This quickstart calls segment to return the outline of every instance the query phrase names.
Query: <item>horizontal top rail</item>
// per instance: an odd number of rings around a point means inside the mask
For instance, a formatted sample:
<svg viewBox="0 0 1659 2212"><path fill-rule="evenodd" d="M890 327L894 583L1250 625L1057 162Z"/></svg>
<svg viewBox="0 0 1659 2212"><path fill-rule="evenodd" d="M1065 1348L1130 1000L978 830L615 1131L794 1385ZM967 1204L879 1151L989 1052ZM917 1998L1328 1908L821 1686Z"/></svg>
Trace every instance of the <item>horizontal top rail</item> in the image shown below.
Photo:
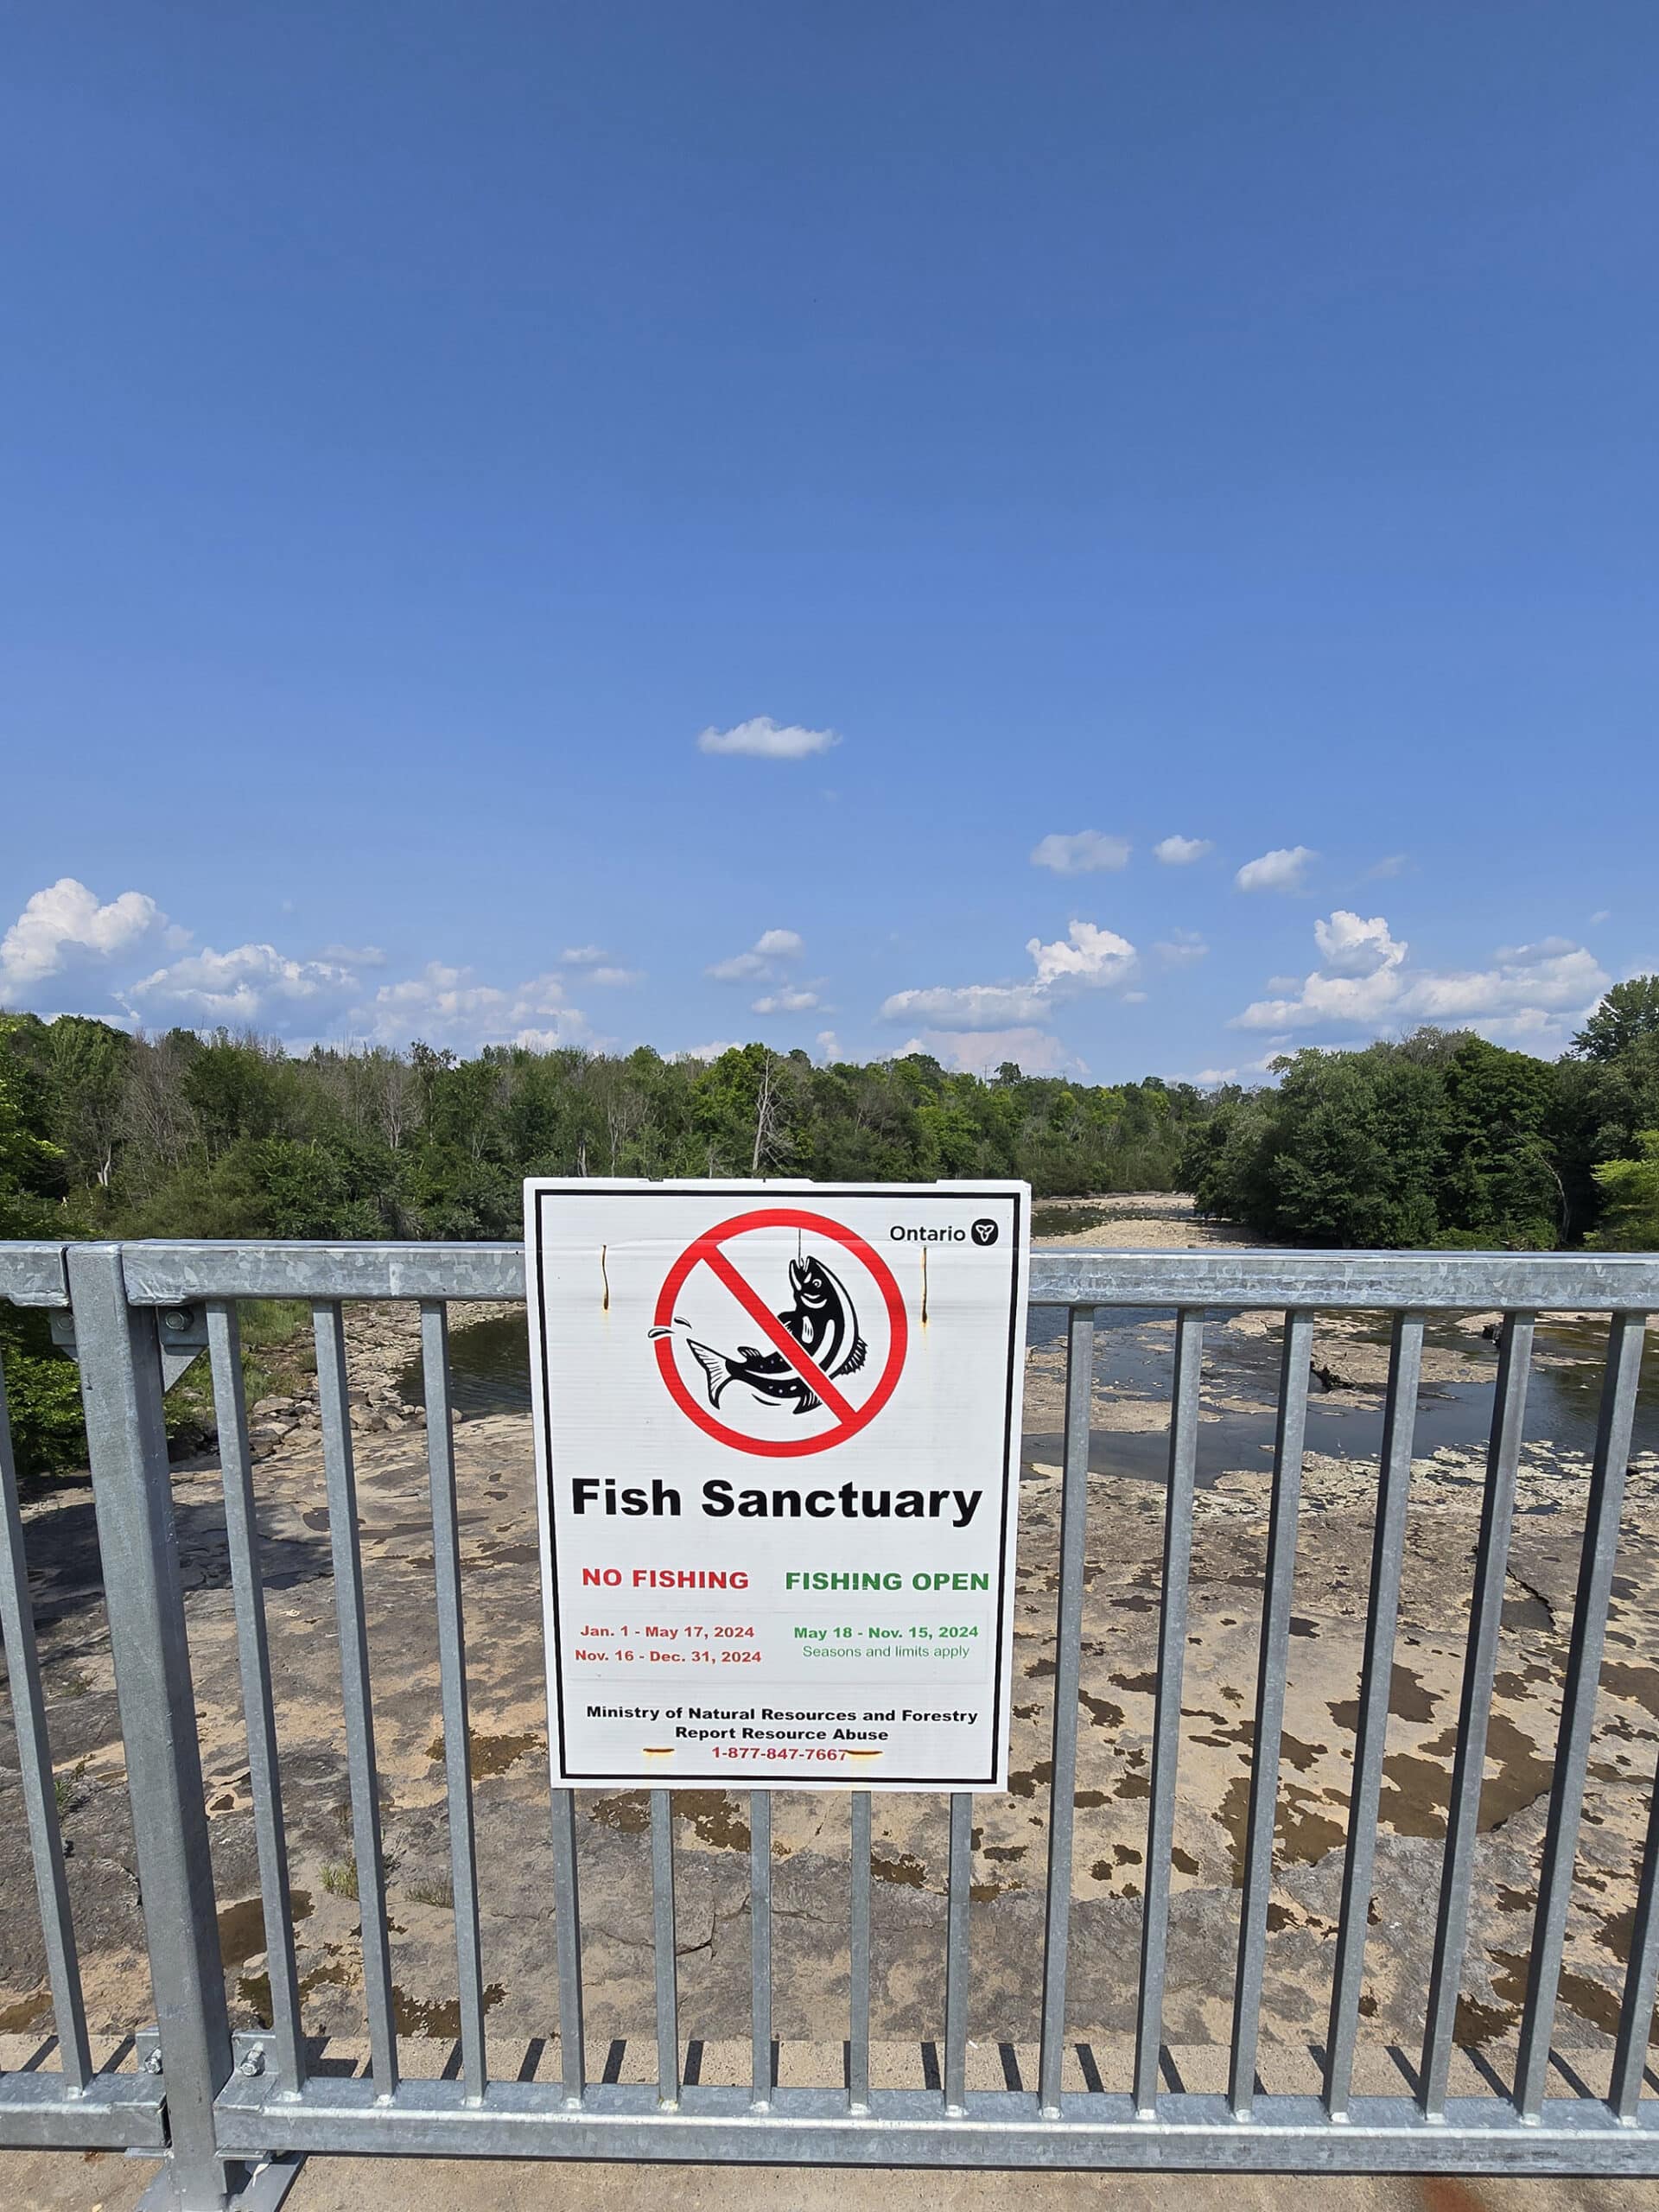
<svg viewBox="0 0 1659 2212"><path fill-rule="evenodd" d="M1030 1302L1039 1306L1169 1307L1189 1306L1387 1310L1659 1311L1659 1257L1647 1255L1255 1249L1240 1248L1202 1250L1039 1250L1031 1255ZM516 1243L235 1242L130 1243L123 1248L128 1296L134 1305L166 1305L204 1297L258 1298L517 1300L525 1297L523 1247Z"/></svg>
<svg viewBox="0 0 1659 2212"><path fill-rule="evenodd" d="M201 1298L524 1300L525 1294L523 1245L505 1243L201 1242L127 1243L122 1249L129 1301L137 1305L169 1305Z"/></svg>
<svg viewBox="0 0 1659 2212"><path fill-rule="evenodd" d="M69 1302L63 1247L56 1243L29 1242L0 1242L0 1298L19 1305L46 1307L66 1307Z"/></svg>
<svg viewBox="0 0 1659 2212"><path fill-rule="evenodd" d="M1652 1312L1659 1309L1659 1257L1651 1255L1223 1249L1203 1250L1033 1251L1030 1274L1031 1303L1076 1306L1300 1307L1327 1309Z"/></svg>

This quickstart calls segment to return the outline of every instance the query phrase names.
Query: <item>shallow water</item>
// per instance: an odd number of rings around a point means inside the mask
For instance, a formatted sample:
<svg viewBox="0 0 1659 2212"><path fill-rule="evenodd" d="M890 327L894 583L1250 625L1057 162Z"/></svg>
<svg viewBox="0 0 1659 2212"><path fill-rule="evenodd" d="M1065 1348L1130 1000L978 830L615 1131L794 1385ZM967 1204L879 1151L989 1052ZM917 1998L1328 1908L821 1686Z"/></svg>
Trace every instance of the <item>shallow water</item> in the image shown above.
<svg viewBox="0 0 1659 2212"><path fill-rule="evenodd" d="M1204 1399L1255 1399L1258 1410L1230 1411L1200 1423L1198 1482L1205 1486L1230 1469L1271 1465L1281 1350L1276 1337L1238 1337L1223 1325L1234 1308L1212 1312L1205 1347ZM1527 1440L1588 1454L1595 1443L1606 1324L1538 1324L1524 1429ZM1484 1449L1492 1417L1498 1348L1444 1318L1429 1323L1424 1338L1430 1346L1455 1350L1487 1370L1480 1381L1424 1383L1418 1395L1413 1452L1420 1458L1441 1448ZM1096 1321L1096 1382L1132 1398L1168 1401L1173 1380L1173 1334L1146 1325L1167 1317L1149 1311L1125 1310ZM1307 1400L1306 1447L1311 1452L1375 1462L1381 1452L1384 1392L1379 1388L1323 1389L1315 1380ZM1167 1431L1136 1434L1101 1429L1091 1437L1090 1466L1162 1480L1167 1467ZM1643 1370L1632 1452L1659 1450L1659 1360L1649 1357ZM1032 1315L1031 1343L1052 1343L1064 1333L1064 1314L1040 1308ZM1060 1437L1027 1431L1025 1458L1054 1462L1059 1456ZM1389 1342L1390 1321L1380 1314L1363 1335L1379 1344Z"/></svg>
<svg viewBox="0 0 1659 2212"><path fill-rule="evenodd" d="M1224 1327L1230 1309L1212 1313L1205 1343L1205 1399L1252 1399L1258 1409L1225 1412L1200 1424L1198 1482L1206 1485L1228 1469L1270 1465L1281 1349L1274 1337L1240 1337ZM1539 1323L1524 1429L1529 1439L1588 1454L1595 1439L1606 1324ZM530 1403L528 1350L524 1317L509 1315L457 1331L451 1339L453 1394L458 1408L469 1413L525 1412ZM1497 1348L1443 1319L1429 1324L1426 1341L1472 1356L1488 1372L1480 1382L1425 1384L1420 1392L1414 1446L1417 1457L1442 1447L1483 1448L1491 1420ZM1174 1348L1166 1315L1149 1309L1124 1309L1096 1319L1096 1384L1132 1399L1169 1400ZM1382 1447L1382 1394L1380 1389L1322 1390L1316 1381L1309 1392L1306 1444L1311 1452L1375 1462ZM1091 1467L1162 1480L1167 1469L1167 1434L1162 1428L1141 1434L1100 1428L1091 1439ZM1659 1357L1649 1356L1644 1367L1632 1449L1659 1451ZM1058 1308L1035 1308L1028 1315L1027 1343L1050 1344L1065 1335L1065 1314ZM1061 1454L1058 1433L1027 1432L1025 1461L1056 1462ZM421 1399L418 1362L402 1378L406 1395ZM1390 1325L1381 1314L1366 1335L1386 1344ZM1569 1364L1544 1363L1565 1356Z"/></svg>
<svg viewBox="0 0 1659 2212"><path fill-rule="evenodd" d="M1098 1229L1121 1217L1109 1205L1079 1205L1069 1203L1039 1203L1033 1206L1031 1229L1033 1238L1063 1236Z"/></svg>

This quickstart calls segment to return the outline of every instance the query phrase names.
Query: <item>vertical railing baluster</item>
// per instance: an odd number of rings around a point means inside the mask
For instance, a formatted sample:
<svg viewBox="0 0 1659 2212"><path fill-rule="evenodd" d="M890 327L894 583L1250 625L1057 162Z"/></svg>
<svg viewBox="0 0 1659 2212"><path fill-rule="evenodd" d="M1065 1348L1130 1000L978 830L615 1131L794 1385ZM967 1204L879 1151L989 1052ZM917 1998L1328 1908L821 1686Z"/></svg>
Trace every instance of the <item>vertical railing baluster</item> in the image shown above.
<svg viewBox="0 0 1659 2212"><path fill-rule="evenodd" d="M573 1790L556 1787L550 1792L562 2081L564 2099L568 2107L579 2107L584 2100L586 2086L585 2047L578 1872Z"/></svg>
<svg viewBox="0 0 1659 2212"><path fill-rule="evenodd" d="M1487 1741L1522 1437L1535 1321L1531 1313L1510 1313L1504 1320L1475 1568L1473 1602L1465 1656L1459 1724L1419 2083L1421 2105L1427 2118L1443 2120L1467 1935Z"/></svg>
<svg viewBox="0 0 1659 2212"><path fill-rule="evenodd" d="M945 2113L957 2117L964 2111L969 1967L969 1914L972 1864L972 1793L956 1790L950 1795L944 2044L943 2091Z"/></svg>
<svg viewBox="0 0 1659 2212"><path fill-rule="evenodd" d="M1349 2107L1375 1865L1377 1816L1385 1750L1411 1471L1411 1455L1421 1368L1424 1317L1420 1313L1401 1313L1394 1319L1359 1700L1359 1715L1325 2073L1325 2103L1332 2119L1345 2118Z"/></svg>
<svg viewBox="0 0 1659 2212"><path fill-rule="evenodd" d="M167 1436L156 1312L129 1303L122 1246L70 1245L66 1255L87 1438L95 1517L131 1813L137 1877L167 2095L168 2188L192 2212L222 2206L226 2194L225 2163L219 2154L213 2104L232 2071L232 2056Z"/></svg>
<svg viewBox="0 0 1659 2212"><path fill-rule="evenodd" d="M1248 2120L1253 2107L1273 1858L1308 1390L1314 1323L1313 1313L1298 1309L1286 1314L1279 1389L1268 1536L1265 1567L1236 1986L1229 2096L1235 2118Z"/></svg>
<svg viewBox="0 0 1659 2212"><path fill-rule="evenodd" d="M84 2092L92 2071L50 1751L10 1433L3 1369L0 1367L0 1627L3 1638L19 1765L62 2075L67 2091Z"/></svg>
<svg viewBox="0 0 1659 2212"><path fill-rule="evenodd" d="M674 1854L670 1791L658 1789L650 1792L653 1916L653 1941L659 2102L666 2108L677 2107L681 2094L674 1880Z"/></svg>
<svg viewBox="0 0 1659 2212"><path fill-rule="evenodd" d="M772 1932L771 1795L765 1789L750 1792L751 1858L751 1914L752 2097L756 2110L768 2109L773 2088L772 2056Z"/></svg>
<svg viewBox="0 0 1659 2212"><path fill-rule="evenodd" d="M852 1792L850 1805L850 1861L849 2107L853 2113L864 2114L869 2111L869 2068L871 1951L871 1795L867 1789Z"/></svg>
<svg viewBox="0 0 1659 2212"><path fill-rule="evenodd" d="M218 1433L257 1860L260 1877L276 2064L283 2094L298 2093L306 2076L266 1614L237 1311L229 1300L213 1300L206 1309L209 1355Z"/></svg>
<svg viewBox="0 0 1659 2212"><path fill-rule="evenodd" d="M1178 1312L1163 1553L1163 1573L1134 2084L1135 2109L1141 2117L1155 2116L1160 2056L1181 1698L1185 1655L1202 1363L1204 1309L1193 1307Z"/></svg>
<svg viewBox="0 0 1659 2212"><path fill-rule="evenodd" d="M464 2087L468 2101L482 2101L487 2077L480 1916L472 1783L461 1578L446 1306L442 1300L425 1300L420 1311L447 1789Z"/></svg>
<svg viewBox="0 0 1659 2212"><path fill-rule="evenodd" d="M1644 1316L1622 1312L1612 1316L1554 1762L1542 1869L1531 1948L1531 1972L1521 2030L1516 2075L1516 2107L1527 2120L1538 2117L1544 2097L1590 1745L1593 1726L1644 1338Z"/></svg>
<svg viewBox="0 0 1659 2212"><path fill-rule="evenodd" d="M397 2091L398 2076L365 1610L356 1495L342 1307L338 1301L315 1301L313 1315L341 1668L343 1704L372 2070L377 2097L386 2101Z"/></svg>
<svg viewBox="0 0 1659 2212"><path fill-rule="evenodd" d="M1093 1309L1077 1307L1069 1313L1052 1751L1052 1771L1039 2075L1039 2107L1045 2117L1059 2117L1066 2002L1067 1965L1071 1902L1076 1770L1079 1717L1080 1646L1085 1561L1094 1332Z"/></svg>
<svg viewBox="0 0 1659 2212"><path fill-rule="evenodd" d="M1656 1769L1652 1786L1625 1984L1607 2102L1622 2121L1633 2121L1640 2099L1659 1980L1659 1772Z"/></svg>

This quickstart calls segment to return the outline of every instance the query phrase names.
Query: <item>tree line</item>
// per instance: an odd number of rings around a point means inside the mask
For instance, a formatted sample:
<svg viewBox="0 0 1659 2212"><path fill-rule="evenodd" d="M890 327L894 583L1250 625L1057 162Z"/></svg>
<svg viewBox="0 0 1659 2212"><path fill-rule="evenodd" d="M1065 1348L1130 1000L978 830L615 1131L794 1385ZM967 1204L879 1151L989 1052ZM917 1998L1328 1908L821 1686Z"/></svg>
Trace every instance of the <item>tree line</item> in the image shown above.
<svg viewBox="0 0 1659 2212"><path fill-rule="evenodd" d="M1243 1223L1270 1241L1323 1246L1538 1249L1578 1245L1632 1249L1659 1249L1659 976L1643 976L1612 988L1562 1057L1550 1063L1472 1034L1428 1028L1359 1051L1304 1051L1275 1062L1274 1086L1221 1090L1185 1147L1179 1174L1203 1212Z"/></svg>
<svg viewBox="0 0 1659 2212"><path fill-rule="evenodd" d="M730 1049L707 1064L641 1048L622 1056L491 1046L469 1059L416 1042L409 1051L316 1049L299 1058L258 1037L175 1030L151 1040L73 1015L46 1022L27 1016L0 1017L0 1077L29 1150L22 1185L57 1234L131 1236L504 1237L518 1233L525 1175L784 1175L855 1181L1020 1176L1041 1194L1173 1187L1185 1140L1210 1109L1198 1089L1158 1080L1099 1086L1023 1074L1010 1063L988 1081L944 1070L930 1057L823 1066L754 1044Z"/></svg>
<svg viewBox="0 0 1659 2212"><path fill-rule="evenodd" d="M524 1175L785 1175L851 1182L1019 1176L1045 1197L1179 1189L1269 1241L1316 1245L1659 1246L1659 976L1616 986L1561 1059L1548 1062L1465 1033L1431 1030L1359 1051L1303 1051L1276 1064L1273 1084L1209 1091L1159 1079L1100 1085L1003 1066L988 1078L947 1071L928 1056L826 1065L751 1043L702 1063L640 1048L623 1056L489 1046L470 1059L416 1042L407 1051L317 1048L302 1056L255 1036L175 1030L150 1039L79 1016L0 1015L0 1236L491 1238L518 1234ZM49 1353L41 1318L0 1306L0 1339L22 1464L49 1466L79 1448L74 1369Z"/></svg>

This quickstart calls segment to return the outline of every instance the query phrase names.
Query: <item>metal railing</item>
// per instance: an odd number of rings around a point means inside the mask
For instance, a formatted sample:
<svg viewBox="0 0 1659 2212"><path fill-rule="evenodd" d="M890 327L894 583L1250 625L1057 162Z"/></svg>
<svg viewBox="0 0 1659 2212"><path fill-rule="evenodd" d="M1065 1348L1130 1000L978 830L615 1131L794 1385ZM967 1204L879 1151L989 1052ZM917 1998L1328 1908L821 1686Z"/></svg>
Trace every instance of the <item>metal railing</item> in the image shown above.
<svg viewBox="0 0 1659 2212"><path fill-rule="evenodd" d="M165 2128L174 2202L201 2212L241 2183L239 2164L314 2152L1091 2169L1380 2170L1659 2174L1659 2099L1642 2095L1659 1969L1659 1788L1654 1793L1607 2095L1546 2094L1647 1313L1659 1309L1659 1260L1644 1256L1233 1251L1036 1253L1031 1300L1067 1313L1050 1806L1037 2088L969 2086L969 1904L973 1798L950 1798L943 2056L936 2088L880 2088L871 2082L871 1802L852 1792L847 1942L852 1977L843 2080L784 2088L774 2079L771 1805L765 1791L750 1800L752 2079L742 2088L687 2081L676 1964L671 1792L650 1792L658 2082L630 2084L589 2075L583 2029L580 1871L574 1795L551 1793L560 2079L556 2083L491 2075L485 2013L446 1303L523 1299L518 1246L174 1243L0 1248L0 1297L70 1307L79 1361L158 2028L160 2072L92 2071L54 1805L16 1485L0 1400L1 1620L60 2054L57 2071L0 2075L0 2143L157 2145ZM1066 2086L1069 1939L1087 1537L1093 1355L1097 1310L1154 1307L1176 1315L1133 2066L1109 2086L1091 2057L1088 2088ZM1160 2085L1183 1679L1206 1311L1275 1309L1284 1316L1227 2087L1224 2094ZM1331 2008L1317 2094L1263 2094L1257 2072L1313 1331L1316 1314L1380 1309L1392 1328ZM1354 2089L1369 1920L1426 1319L1439 1312L1497 1310L1503 1315L1422 2037L1414 2094L1372 2096ZM303 2034L237 1307L238 1300L289 1298L313 1306L369 2043L361 2077L309 2071ZM342 1300L418 1304L459 1988L460 2068L454 2079L406 2078L399 2069ZM1487 1734L1536 1316L1601 1313L1610 1332L1513 2083L1508 2094L1448 2094L1469 1940ZM232 2038L219 1952L163 1417L159 1314L204 1315L220 1436L223 1490L271 2000L270 2028ZM286 2181L279 2164L244 2200L273 2202Z"/></svg>
<svg viewBox="0 0 1659 2212"><path fill-rule="evenodd" d="M0 1372L0 1634L3 1638L10 1712L41 1921L58 2055L56 2069L0 2072L0 2145L159 2150L165 2143L162 2087L157 2071L95 2069L76 1946L24 1540L3 1370ZM63 1251L59 1246L0 1243L0 1299L34 1308L64 1309L70 1304Z"/></svg>

